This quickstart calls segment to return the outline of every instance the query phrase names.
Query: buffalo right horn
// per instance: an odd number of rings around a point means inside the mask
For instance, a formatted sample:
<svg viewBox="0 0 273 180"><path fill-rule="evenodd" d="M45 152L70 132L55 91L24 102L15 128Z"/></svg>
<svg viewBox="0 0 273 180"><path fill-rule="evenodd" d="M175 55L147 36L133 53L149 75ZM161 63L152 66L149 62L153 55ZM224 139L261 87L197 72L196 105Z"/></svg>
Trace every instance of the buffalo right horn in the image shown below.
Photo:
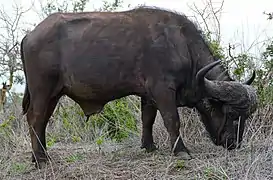
<svg viewBox="0 0 273 180"><path fill-rule="evenodd" d="M203 84L204 84L205 74L206 76L207 72L217 65L222 61L220 60L213 62L200 69L196 75L196 79L199 85L200 83Z"/></svg>
<svg viewBox="0 0 273 180"><path fill-rule="evenodd" d="M251 78L250 78L242 84L251 85L255 78L256 74L256 73L257 72L253 71Z"/></svg>

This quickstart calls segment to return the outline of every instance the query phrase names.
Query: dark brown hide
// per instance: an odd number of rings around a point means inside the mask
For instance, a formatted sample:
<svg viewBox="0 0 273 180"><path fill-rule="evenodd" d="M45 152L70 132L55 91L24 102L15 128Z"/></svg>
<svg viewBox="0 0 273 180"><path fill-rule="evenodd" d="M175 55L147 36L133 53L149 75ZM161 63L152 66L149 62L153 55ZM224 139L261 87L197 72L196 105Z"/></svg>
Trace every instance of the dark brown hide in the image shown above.
<svg viewBox="0 0 273 180"><path fill-rule="evenodd" d="M173 152L188 151L179 135L180 122L177 110L177 106L197 107L203 98L213 98L205 91L204 76L200 81L196 81L196 74L201 68L209 66L203 74L209 81L217 78L225 69L218 62L211 65L215 60L195 25L183 15L159 9L141 7L133 10L122 12L97 12L75 13L56 13L49 16L22 40L21 47L22 58L26 80L26 87L23 102L23 112L27 114L27 119L30 129L30 133L33 152L33 161L37 160L38 164L46 160L46 151L45 131L48 120L61 96L67 95L79 104L87 116L100 112L105 104L109 101L129 95L137 95L141 97L141 106L143 127L142 132L142 147L150 151L155 149L152 133L152 126L158 109L162 116L169 135ZM206 118L205 123L209 123L211 135L217 130L211 126L211 116L210 111L204 111ZM219 122L226 121L222 117Z"/></svg>

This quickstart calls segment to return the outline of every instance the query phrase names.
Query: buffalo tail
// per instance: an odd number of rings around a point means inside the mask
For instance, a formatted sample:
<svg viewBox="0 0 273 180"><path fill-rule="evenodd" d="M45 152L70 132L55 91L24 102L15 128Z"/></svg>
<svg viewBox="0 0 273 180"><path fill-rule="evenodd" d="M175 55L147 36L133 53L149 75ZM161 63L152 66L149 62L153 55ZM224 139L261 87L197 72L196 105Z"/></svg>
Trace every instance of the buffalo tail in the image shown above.
<svg viewBox="0 0 273 180"><path fill-rule="evenodd" d="M27 79L26 82L25 90L22 102L23 115L27 113L29 107L30 101L30 94L28 88ZM23 43L25 38L27 37L25 36L22 40L21 42L20 49L21 58L23 66L23 68L25 75L25 79L26 77L25 61L24 56Z"/></svg>

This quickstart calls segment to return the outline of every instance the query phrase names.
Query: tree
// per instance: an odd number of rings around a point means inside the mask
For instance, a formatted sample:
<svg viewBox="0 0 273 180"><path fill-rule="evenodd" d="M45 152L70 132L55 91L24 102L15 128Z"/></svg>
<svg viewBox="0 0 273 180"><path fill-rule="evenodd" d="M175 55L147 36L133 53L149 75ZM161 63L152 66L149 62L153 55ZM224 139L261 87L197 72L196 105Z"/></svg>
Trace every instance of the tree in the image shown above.
<svg viewBox="0 0 273 180"><path fill-rule="evenodd" d="M18 83L22 84L23 83L23 79L22 75L18 74L22 70L22 66L20 58L19 48L20 36L21 38L23 28L20 25L20 21L22 17L29 9L25 9L25 10L21 7L19 5L15 4L14 12L15 16L13 17L4 11L4 8L0 9L0 18L1 32L2 32L0 36L0 75L2 79L3 75L8 81L10 88L12 87L14 83Z"/></svg>
<svg viewBox="0 0 273 180"><path fill-rule="evenodd" d="M194 14L194 18L196 22L200 27L202 29L204 38L207 42L210 49L214 57L223 61L223 65L228 68L229 68L231 63L227 55L226 56L225 48L221 44L221 28L220 19L224 4L224 0L216 4L211 1L213 0L205 0L207 1L203 1L204 5L202 9L198 7L194 2L192 6L190 6L190 8Z"/></svg>
<svg viewBox="0 0 273 180"><path fill-rule="evenodd" d="M3 6L0 10L0 67L0 77L2 81L2 85L0 96L0 110L4 110L5 105L8 101L7 97L7 94L12 95L8 92L13 86L15 84L22 84L23 82L22 69L22 65L20 57L20 42L23 30L22 23L21 25L21 20L24 14L30 10L30 8L25 9L15 3L13 6L13 12L6 12Z"/></svg>
<svg viewBox="0 0 273 180"><path fill-rule="evenodd" d="M235 45L229 43L228 47L224 47L221 43L221 26L220 19L224 4L224 0L220 2L212 2L212 0L206 0L204 3L204 7L205 8L201 9L194 4L190 8L195 14L194 18L198 21L200 26L204 33L204 36L207 41L210 48L214 56L219 59L223 60L223 64L227 67L232 78L240 81L244 81L244 79L251 75L254 65L254 61L258 59L254 57L247 52L235 53Z"/></svg>

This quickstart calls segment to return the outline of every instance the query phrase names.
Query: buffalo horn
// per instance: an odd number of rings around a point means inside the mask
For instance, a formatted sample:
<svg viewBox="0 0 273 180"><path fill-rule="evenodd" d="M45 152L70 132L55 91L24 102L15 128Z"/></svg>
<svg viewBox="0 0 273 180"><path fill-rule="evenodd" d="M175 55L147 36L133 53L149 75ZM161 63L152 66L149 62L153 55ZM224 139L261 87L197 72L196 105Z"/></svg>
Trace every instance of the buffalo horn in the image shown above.
<svg viewBox="0 0 273 180"><path fill-rule="evenodd" d="M242 84L250 85L252 85L250 84L254 81L256 74L256 73L257 72L253 71L251 78L250 78Z"/></svg>
<svg viewBox="0 0 273 180"><path fill-rule="evenodd" d="M204 78L207 72L213 68L214 66L218 65L221 61L222 60L217 60L219 61L216 61L207 65L199 70L197 74L196 75L196 79L198 83L202 83L204 82Z"/></svg>

